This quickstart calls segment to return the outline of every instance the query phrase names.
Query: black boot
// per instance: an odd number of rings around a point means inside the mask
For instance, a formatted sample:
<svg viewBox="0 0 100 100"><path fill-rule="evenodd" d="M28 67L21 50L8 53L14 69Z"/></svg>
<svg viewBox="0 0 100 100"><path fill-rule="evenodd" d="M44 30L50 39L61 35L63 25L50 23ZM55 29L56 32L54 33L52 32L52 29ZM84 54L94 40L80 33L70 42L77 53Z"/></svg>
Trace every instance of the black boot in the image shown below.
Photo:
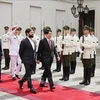
<svg viewBox="0 0 100 100"><path fill-rule="evenodd" d="M70 74L74 74L75 73L76 65L76 61L72 61L71 64L71 70Z"/></svg>
<svg viewBox="0 0 100 100"><path fill-rule="evenodd" d="M91 82L91 67L90 67L88 68L87 69L87 79L84 85L89 85Z"/></svg>
<svg viewBox="0 0 100 100"><path fill-rule="evenodd" d="M64 81L68 81L69 80L70 70L70 66L66 66L65 69L65 74Z"/></svg>
<svg viewBox="0 0 100 100"><path fill-rule="evenodd" d="M60 72L61 70L61 61L62 60L58 61L58 65L57 72Z"/></svg>
<svg viewBox="0 0 100 100"><path fill-rule="evenodd" d="M84 68L84 76L83 74L84 78L83 81L78 84L85 84L86 82L87 74L87 70L88 69Z"/></svg>
<svg viewBox="0 0 100 100"><path fill-rule="evenodd" d="M64 65L63 68L63 77L60 79L58 80L62 80L60 81L64 80L65 76L65 73L66 69Z"/></svg>
<svg viewBox="0 0 100 100"><path fill-rule="evenodd" d="M11 58L7 58L7 64L6 62L7 69L9 69L10 59Z"/></svg>
<svg viewBox="0 0 100 100"><path fill-rule="evenodd" d="M91 73L91 77L94 77L95 75L95 69L96 65L94 63L92 66Z"/></svg>

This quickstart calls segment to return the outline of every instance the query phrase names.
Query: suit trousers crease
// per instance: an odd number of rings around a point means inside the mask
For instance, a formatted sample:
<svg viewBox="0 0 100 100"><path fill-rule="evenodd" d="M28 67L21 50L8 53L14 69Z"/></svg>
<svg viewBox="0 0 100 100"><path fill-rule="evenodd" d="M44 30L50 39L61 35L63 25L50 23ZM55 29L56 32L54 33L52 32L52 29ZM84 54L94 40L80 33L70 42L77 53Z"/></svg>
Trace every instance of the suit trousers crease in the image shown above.
<svg viewBox="0 0 100 100"><path fill-rule="evenodd" d="M35 66L35 64L24 64L25 68L25 73L22 79L21 78L21 82L23 82L27 81L28 85L28 88L32 88L33 86L32 87L32 82L31 78L32 72Z"/></svg>
<svg viewBox="0 0 100 100"><path fill-rule="evenodd" d="M48 81L51 88L54 84L53 82L51 69L52 60L51 59L49 63L43 63L44 67L44 71L41 79L41 84L45 84L46 80L47 77L48 79Z"/></svg>

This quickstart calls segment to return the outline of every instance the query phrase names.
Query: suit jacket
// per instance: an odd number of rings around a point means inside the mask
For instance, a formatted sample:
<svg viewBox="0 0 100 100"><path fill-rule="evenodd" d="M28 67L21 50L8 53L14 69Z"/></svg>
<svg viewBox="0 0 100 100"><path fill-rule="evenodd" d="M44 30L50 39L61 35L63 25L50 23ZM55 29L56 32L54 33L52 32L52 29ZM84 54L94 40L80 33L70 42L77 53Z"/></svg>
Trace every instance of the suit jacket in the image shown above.
<svg viewBox="0 0 100 100"><path fill-rule="evenodd" d="M36 62L36 45L34 41L33 41L35 45L35 49L33 50L32 46L29 40L28 39L27 37L26 39L22 40L20 45L19 52L20 57L22 61L22 63L26 64L25 63L31 64L35 64Z"/></svg>
<svg viewBox="0 0 100 100"><path fill-rule="evenodd" d="M53 57L55 53L56 57L58 57L58 53L57 52L55 44L54 46L54 41L51 40L51 50L50 47L46 38L45 38L41 40L39 44L37 55L37 60L39 60L43 63L46 63L47 64L51 62L52 64L53 61Z"/></svg>

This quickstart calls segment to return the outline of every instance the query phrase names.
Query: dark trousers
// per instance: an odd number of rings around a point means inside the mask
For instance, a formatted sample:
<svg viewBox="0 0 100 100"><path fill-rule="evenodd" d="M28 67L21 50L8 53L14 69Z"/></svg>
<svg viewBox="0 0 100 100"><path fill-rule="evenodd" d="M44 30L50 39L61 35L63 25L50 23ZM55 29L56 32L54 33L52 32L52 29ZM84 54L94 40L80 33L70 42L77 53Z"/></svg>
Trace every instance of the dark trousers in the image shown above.
<svg viewBox="0 0 100 100"><path fill-rule="evenodd" d="M9 68L10 58L9 53L9 49L3 49L4 53L5 63L5 67Z"/></svg>
<svg viewBox="0 0 100 100"><path fill-rule="evenodd" d="M54 85L52 77L51 68L52 61L48 62L50 63L43 63L44 69L43 76L42 74L41 84L45 84L46 80L47 77L48 79L48 81L51 88L53 85Z"/></svg>
<svg viewBox="0 0 100 100"><path fill-rule="evenodd" d="M2 59L0 57L0 81L1 79L1 61Z"/></svg>
<svg viewBox="0 0 100 100"><path fill-rule="evenodd" d="M32 89L30 88L34 87L32 86L32 82L31 78L32 72L34 68L35 64L25 64L27 63L24 64L25 68L25 73L23 77L20 81L23 83L23 82L27 81L28 85L28 88Z"/></svg>
<svg viewBox="0 0 100 100"><path fill-rule="evenodd" d="M72 52L71 59L71 72L75 73L76 65L76 61L77 53L75 51L73 54Z"/></svg>
<svg viewBox="0 0 100 100"><path fill-rule="evenodd" d="M67 78L65 77L69 78L70 72L71 59L71 55L62 55L62 59L63 67L63 78Z"/></svg>
<svg viewBox="0 0 100 100"><path fill-rule="evenodd" d="M61 60L58 61L57 56L56 59L56 68L57 70L61 70ZM59 52L57 53L59 54ZM59 56L60 56L61 55L59 55Z"/></svg>
<svg viewBox="0 0 100 100"><path fill-rule="evenodd" d="M87 82L87 80L90 84L91 80L91 70L92 66L91 63L91 59L83 59L82 61L84 70L84 74L83 77L85 82Z"/></svg>
<svg viewBox="0 0 100 100"><path fill-rule="evenodd" d="M93 60L91 72L91 76L95 76L95 72L96 64L96 55L94 53L94 59Z"/></svg>

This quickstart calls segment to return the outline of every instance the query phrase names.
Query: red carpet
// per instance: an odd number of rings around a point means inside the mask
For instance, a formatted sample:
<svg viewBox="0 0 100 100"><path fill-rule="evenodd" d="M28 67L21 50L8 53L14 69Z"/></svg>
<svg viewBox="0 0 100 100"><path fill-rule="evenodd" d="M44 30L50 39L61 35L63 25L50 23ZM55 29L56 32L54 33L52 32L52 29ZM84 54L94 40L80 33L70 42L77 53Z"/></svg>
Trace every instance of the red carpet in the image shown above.
<svg viewBox="0 0 100 100"><path fill-rule="evenodd" d="M100 100L100 95L98 94L87 92L80 90L75 89L67 87L63 87L63 86L56 85L56 90L55 88L54 92L52 92L48 89L50 88L43 88L39 87L39 82L37 81L33 81L33 84L36 89L37 89L38 93L36 94L34 94L30 93L27 87L27 83L24 84L24 88L23 90L19 89L18 80L14 81L12 81L11 77L7 75L2 75L3 83L0 83L0 91L6 92L12 94L25 98L27 98L29 100Z"/></svg>

